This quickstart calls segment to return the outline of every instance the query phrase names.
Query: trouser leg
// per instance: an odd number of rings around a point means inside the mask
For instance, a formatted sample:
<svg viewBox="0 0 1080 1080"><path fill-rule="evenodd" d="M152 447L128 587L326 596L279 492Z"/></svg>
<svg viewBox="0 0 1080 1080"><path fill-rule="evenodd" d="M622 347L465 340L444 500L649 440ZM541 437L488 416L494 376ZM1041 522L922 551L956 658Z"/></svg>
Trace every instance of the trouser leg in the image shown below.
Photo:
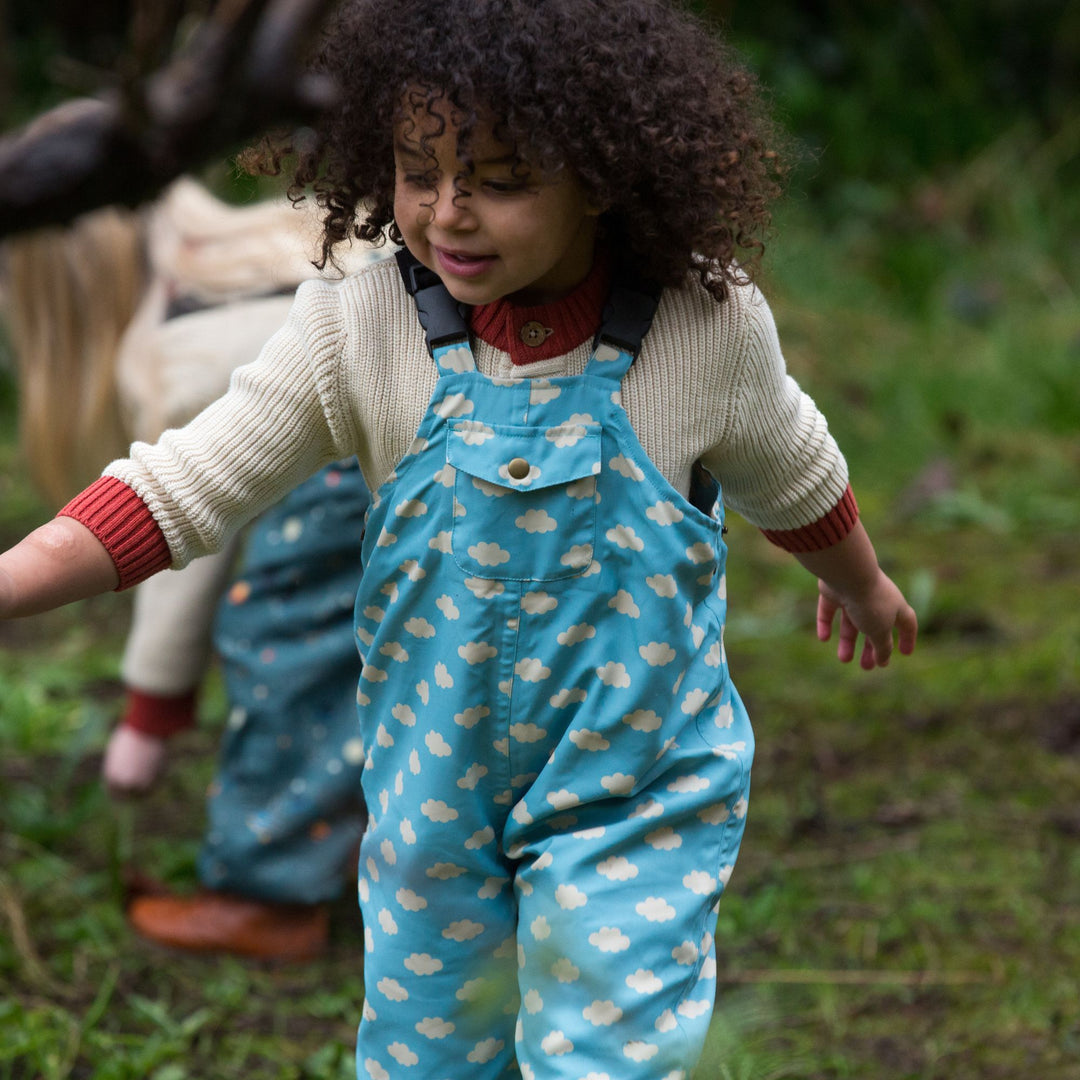
<svg viewBox="0 0 1080 1080"><path fill-rule="evenodd" d="M313 903L338 897L343 891L366 819L360 788L363 754L357 725L355 698L360 665L352 630L352 604L360 576L360 547L367 496L357 468L327 468L298 488L257 523L250 538L243 570L221 605L215 640L222 661L231 710L208 806L209 824L199 863L200 877L207 887L276 901Z"/></svg>
<svg viewBox="0 0 1080 1080"><path fill-rule="evenodd" d="M715 997L714 927L717 901L736 858L745 819L751 745L743 754L719 755L690 726L659 777L630 797L606 799L572 807L574 827L546 834L540 821L521 831L519 845L509 850L523 859L517 875L522 1008L518 1055L524 1080L579 1080L587 1075L622 1080L686 1080L701 1053ZM538 805L537 792L529 792L529 806Z"/></svg>

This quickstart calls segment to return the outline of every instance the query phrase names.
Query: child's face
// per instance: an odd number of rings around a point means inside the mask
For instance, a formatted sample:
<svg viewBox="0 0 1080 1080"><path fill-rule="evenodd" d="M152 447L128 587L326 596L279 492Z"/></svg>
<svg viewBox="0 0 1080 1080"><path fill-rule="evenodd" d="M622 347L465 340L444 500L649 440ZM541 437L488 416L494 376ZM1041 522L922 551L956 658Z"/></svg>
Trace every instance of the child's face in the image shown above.
<svg viewBox="0 0 1080 1080"><path fill-rule="evenodd" d="M590 206L581 183L566 170L554 177L520 164L515 170L512 149L496 139L489 124L476 126L470 141L473 172L454 182L466 169L459 157L458 132L449 103L440 97L430 107L445 124L443 134L436 134L441 123L422 106L406 110L406 117L395 126L395 218L408 250L424 265L438 274L456 300L475 306L505 297L536 304L559 298L583 280L592 266L598 210ZM421 134L430 134L434 162L426 155L419 142ZM430 184L424 181L431 168L435 170Z"/></svg>

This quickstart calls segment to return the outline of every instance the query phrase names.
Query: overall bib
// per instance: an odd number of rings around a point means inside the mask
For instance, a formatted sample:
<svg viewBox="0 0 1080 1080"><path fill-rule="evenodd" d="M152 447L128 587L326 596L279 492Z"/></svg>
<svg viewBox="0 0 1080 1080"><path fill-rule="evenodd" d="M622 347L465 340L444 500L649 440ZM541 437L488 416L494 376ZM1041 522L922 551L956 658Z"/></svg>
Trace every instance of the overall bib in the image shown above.
<svg viewBox="0 0 1080 1080"><path fill-rule="evenodd" d="M463 324L444 288L403 255L403 271L417 302L440 377L412 448L372 500L354 621L364 663L358 698L366 759L362 783L371 818L361 844L358 888L366 936L366 999L356 1047L359 1078L449 1080L519 1077L536 1080L686 1080L702 1049L715 994L714 913L743 835L754 739L742 704L728 678L723 646L725 549L718 487L707 475L688 501L666 481L643 450L620 403L620 386L652 317L656 301L616 287L589 365L581 377L492 379L478 373Z"/></svg>
<svg viewBox="0 0 1080 1080"><path fill-rule="evenodd" d="M355 458L328 466L303 483L254 523L239 576L219 605L213 636L232 706L222 744L216 776L209 790L207 832L199 857L199 878L205 887L276 902L317 903L342 896L353 872L355 851L367 820L358 786L364 759L356 728L355 690L360 668L353 637L352 608L361 573L359 555L369 497Z"/></svg>

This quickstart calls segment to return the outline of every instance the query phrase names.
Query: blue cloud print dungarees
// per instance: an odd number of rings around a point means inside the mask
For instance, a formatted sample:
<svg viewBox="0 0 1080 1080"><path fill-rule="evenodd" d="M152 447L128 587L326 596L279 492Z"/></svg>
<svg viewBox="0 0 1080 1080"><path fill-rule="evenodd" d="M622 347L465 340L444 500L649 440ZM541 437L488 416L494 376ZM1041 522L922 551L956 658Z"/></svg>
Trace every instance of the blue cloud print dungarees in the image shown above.
<svg viewBox="0 0 1080 1080"><path fill-rule="evenodd" d="M715 994L714 912L743 835L754 739L742 704L728 678L723 642L726 598L720 490L708 477L704 502L679 495L645 454L620 403L620 385L637 348L601 337L583 376L492 380L477 371L466 335L440 344L437 329L425 321L440 377L413 446L374 498L364 543L365 573L356 603L356 631L364 660L359 697L366 762L362 783L371 818L360 848L359 893L365 926L365 1001L357 1048L358 1077L376 1080L523 1077L527 1080L685 1080L702 1049Z"/></svg>

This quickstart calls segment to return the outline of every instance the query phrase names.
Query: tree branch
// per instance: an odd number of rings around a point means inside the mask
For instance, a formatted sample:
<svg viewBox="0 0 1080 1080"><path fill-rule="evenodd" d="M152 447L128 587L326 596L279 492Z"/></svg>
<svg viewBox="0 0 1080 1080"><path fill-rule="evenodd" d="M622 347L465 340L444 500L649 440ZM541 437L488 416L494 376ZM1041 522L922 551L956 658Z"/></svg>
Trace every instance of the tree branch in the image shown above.
<svg viewBox="0 0 1080 1080"><path fill-rule="evenodd" d="M230 151L275 125L307 123L336 100L336 87L327 80L314 78L304 71L307 49L336 0L222 0L193 34L190 45L159 71L99 97L77 99L47 112L22 129L0 139L0 236L45 225L66 223L86 211L108 204L135 206L151 198L176 177Z"/></svg>

